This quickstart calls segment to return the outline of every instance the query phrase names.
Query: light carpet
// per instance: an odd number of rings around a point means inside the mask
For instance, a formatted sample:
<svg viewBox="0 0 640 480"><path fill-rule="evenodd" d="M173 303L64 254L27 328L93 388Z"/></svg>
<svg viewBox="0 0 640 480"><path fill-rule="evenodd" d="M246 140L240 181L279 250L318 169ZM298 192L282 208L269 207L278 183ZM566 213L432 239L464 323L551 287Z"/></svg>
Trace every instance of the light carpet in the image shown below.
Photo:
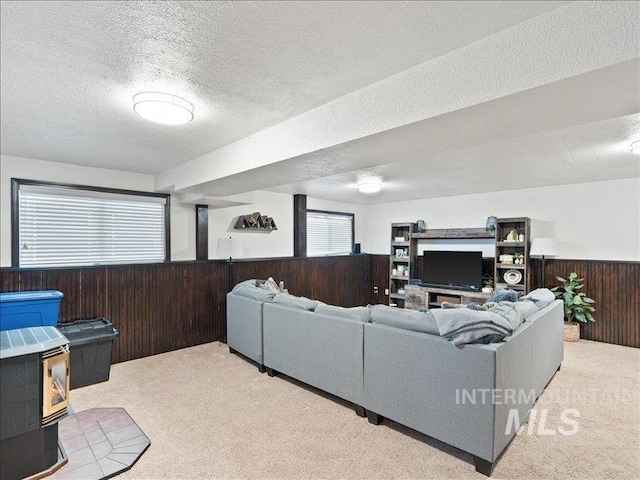
<svg viewBox="0 0 640 480"><path fill-rule="evenodd" d="M387 420L380 426L371 425L344 402L285 377L269 377L243 358L229 354L227 345L212 343L111 366L111 381L72 391L71 402L76 411L96 407L124 407L149 437L152 446L132 469L117 477L124 479L216 479L220 478L275 479L398 479L487 478L475 472L471 455ZM539 419L546 415L544 423L534 420L516 436L498 462L492 477L496 479L542 478L567 479L640 478L640 350L631 348L581 340L577 343L565 343L565 358L562 366L535 406ZM560 417L565 409L575 409L565 418L578 423L577 432L563 436L559 431L571 432L575 427Z"/></svg>

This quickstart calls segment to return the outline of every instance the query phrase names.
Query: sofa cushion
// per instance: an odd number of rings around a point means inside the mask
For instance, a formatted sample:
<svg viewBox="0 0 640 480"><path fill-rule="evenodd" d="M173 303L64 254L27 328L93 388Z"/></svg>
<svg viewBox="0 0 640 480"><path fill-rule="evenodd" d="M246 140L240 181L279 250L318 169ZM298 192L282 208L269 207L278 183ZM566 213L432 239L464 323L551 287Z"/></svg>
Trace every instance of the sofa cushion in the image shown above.
<svg viewBox="0 0 640 480"><path fill-rule="evenodd" d="M238 284L232 291L233 293L239 295L254 299L258 301L265 302L271 302L273 299L275 294L254 285L248 284Z"/></svg>
<svg viewBox="0 0 640 480"><path fill-rule="evenodd" d="M555 300L555 296L553 292L546 288L541 288L534 290L519 299L521 300L528 300L534 303L538 309L542 309L551 303Z"/></svg>
<svg viewBox="0 0 640 480"><path fill-rule="evenodd" d="M300 297L296 296L286 293L277 293L273 298L273 302L279 304L295 308L299 308L310 311L314 311L317 306L318 306L319 302L305 297Z"/></svg>
<svg viewBox="0 0 640 480"><path fill-rule="evenodd" d="M353 319L367 323L371 321L371 308L363 306L348 308L321 303L315 308L315 313L337 317Z"/></svg>
<svg viewBox="0 0 640 480"><path fill-rule="evenodd" d="M252 287L258 286L258 284L259 280L254 279L250 279L239 283L234 286L232 290L233 291L244 286L254 286Z"/></svg>
<svg viewBox="0 0 640 480"><path fill-rule="evenodd" d="M384 305L374 305L371 310L371 322L397 328L431 334L435 335L439 335L438 326L431 312L423 312L396 308Z"/></svg>

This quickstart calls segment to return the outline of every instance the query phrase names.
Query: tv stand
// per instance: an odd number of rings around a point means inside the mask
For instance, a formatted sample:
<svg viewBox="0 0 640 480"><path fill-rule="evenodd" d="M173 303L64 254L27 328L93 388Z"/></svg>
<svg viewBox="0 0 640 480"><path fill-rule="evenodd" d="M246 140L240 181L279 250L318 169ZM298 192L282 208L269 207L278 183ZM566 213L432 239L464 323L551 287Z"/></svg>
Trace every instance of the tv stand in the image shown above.
<svg viewBox="0 0 640 480"><path fill-rule="evenodd" d="M457 290L448 288L436 287L429 287L418 285L407 285L405 295L405 308L416 310L436 308L440 308L443 302L458 304L479 303L485 303L492 293L487 293L465 290Z"/></svg>

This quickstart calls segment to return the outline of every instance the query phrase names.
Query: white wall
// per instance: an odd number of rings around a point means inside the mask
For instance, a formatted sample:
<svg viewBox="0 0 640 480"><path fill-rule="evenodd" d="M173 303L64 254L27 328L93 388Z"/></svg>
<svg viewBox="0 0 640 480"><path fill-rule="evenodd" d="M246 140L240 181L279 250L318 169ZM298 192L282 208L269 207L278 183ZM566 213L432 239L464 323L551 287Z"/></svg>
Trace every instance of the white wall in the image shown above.
<svg viewBox="0 0 640 480"><path fill-rule="evenodd" d="M25 158L2 155L0 159L0 266L11 266L11 178L16 178L113 188L154 192L154 176L114 170L80 166ZM171 202L171 250L172 260L195 260L195 206L182 204L173 196Z"/></svg>
<svg viewBox="0 0 640 480"><path fill-rule="evenodd" d="M239 258L262 258L286 256L293 256L293 199L292 195L260 191L254 191L252 204L218 209L209 209L209 258L213 259L218 258L217 253L218 238L229 237L240 240L242 245L242 254ZM240 231L233 228L238 216L249 214L257 212L273 218L278 230L268 232L262 231Z"/></svg>
<svg viewBox="0 0 640 480"><path fill-rule="evenodd" d="M312 209L351 212L355 214L356 242L361 243L363 253L389 254L389 223L426 219L429 228L484 227L487 215L532 217L532 236L552 236L560 242L560 258L640 261L640 178L630 179L420 200L362 206L307 197L307 208ZM292 195L258 191L254 193L253 205L209 210L209 258L216 258L217 238L227 236L241 237L243 245L243 257L250 258L289 256L293 255L293 200ZM1 155L0 160L0 266L11 266L11 219L10 178L19 178L154 192L154 176ZM180 203L174 195L171 200L171 242L172 260L195 260L195 206ZM236 216L259 211L276 219L278 230L271 233L243 232L233 230L233 222ZM490 257L491 246L460 242L455 247L462 249L482 249ZM451 248L446 242L433 242L427 248Z"/></svg>
<svg viewBox="0 0 640 480"><path fill-rule="evenodd" d="M293 195L277 193L256 190L253 194L254 202L248 205L209 210L209 258L217 258L217 244L220 237L231 237L240 239L242 246L242 257L249 258L287 257L293 255ZM355 213L356 242L359 242L363 232L364 206L324 200L307 197L307 209L325 210ZM252 213L257 212L272 217L278 227L278 231L264 232L234 230L234 225L238 216Z"/></svg>
<svg viewBox="0 0 640 480"><path fill-rule="evenodd" d="M629 179L547 187L410 201L367 206L365 212L365 229L363 247L368 253L389 254L390 223L414 221L420 218L425 219L429 228L450 228L483 227L489 214L500 217L525 216L532 218L531 237L553 237L559 241L559 258L640 261L640 178Z"/></svg>

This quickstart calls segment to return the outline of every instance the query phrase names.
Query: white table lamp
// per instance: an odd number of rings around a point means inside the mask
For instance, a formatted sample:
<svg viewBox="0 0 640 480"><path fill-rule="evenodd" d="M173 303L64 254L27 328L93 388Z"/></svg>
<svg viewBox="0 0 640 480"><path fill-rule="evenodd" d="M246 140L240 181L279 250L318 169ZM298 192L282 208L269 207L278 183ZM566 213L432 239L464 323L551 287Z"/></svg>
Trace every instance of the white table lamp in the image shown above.
<svg viewBox="0 0 640 480"><path fill-rule="evenodd" d="M219 258L223 258L231 260L233 257L237 257L242 256L242 243L239 238L226 237L222 237L218 239L216 255Z"/></svg>

